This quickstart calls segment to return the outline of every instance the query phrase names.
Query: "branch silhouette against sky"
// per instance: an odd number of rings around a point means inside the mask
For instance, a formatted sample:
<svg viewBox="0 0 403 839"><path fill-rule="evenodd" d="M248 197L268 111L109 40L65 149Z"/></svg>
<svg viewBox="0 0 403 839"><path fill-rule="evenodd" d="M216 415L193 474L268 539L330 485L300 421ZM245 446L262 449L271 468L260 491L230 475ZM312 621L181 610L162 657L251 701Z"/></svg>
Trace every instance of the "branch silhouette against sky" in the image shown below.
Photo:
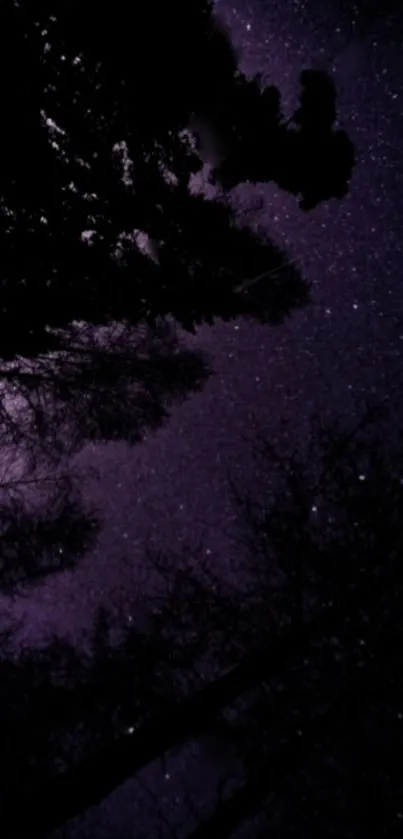
<svg viewBox="0 0 403 839"><path fill-rule="evenodd" d="M2 259L2 355L25 354L54 344L44 326L64 326L75 319L98 323L127 318L135 323L170 313L188 329L205 319L255 312L277 321L307 299L307 286L294 267L284 268L280 280L271 285L272 272L287 264L287 258L269 242L262 241L246 229L235 229L230 208L188 190L193 176L199 176L204 165L197 151L197 132L190 131L191 124L206 124L223 150L223 160L214 175L235 185L246 180L272 181L300 197L305 209L333 196L345 195L355 158L347 135L333 132L335 93L332 81L313 70L303 73L299 127L290 128L280 111L280 92L240 73L234 49L206 0L198 0L190 5L179 0L165 9L143 4L132 22L127 5L120 2L112 13L88 1L84 8L75 2L33 4L10 1L1 7L1 77L8 81L2 85L1 106L4 119L0 150L2 172L0 194ZM254 304L233 292L240 282L267 271L267 303ZM165 71L163 76L154 70L156 58Z"/></svg>
<svg viewBox="0 0 403 839"><path fill-rule="evenodd" d="M7 485L0 484L2 499L0 505L0 554L0 590L2 594L28 596L29 586L36 585L47 576L73 567L85 553L93 547L96 541L100 525L99 516L96 510L87 508L75 481L67 475L46 480L38 478L33 481L13 481ZM34 491L36 496L35 506L26 502L27 490Z"/></svg>
<svg viewBox="0 0 403 839"><path fill-rule="evenodd" d="M142 749L149 759L205 727L218 742L231 744L243 761L246 787L234 792L234 804L224 799L210 825L219 824L225 836L235 812L240 823L257 806L255 778L259 776L259 801L270 795L269 819L290 837L295 829L308 838L316 824L321 835L334 837L354 824L354 836L364 837L368 828L368 795L371 799L371 818L388 826L389 835L397 836L400 765L396 751L402 728L396 708L401 693L400 674L401 548L400 509L402 504L401 449L386 452L371 410L356 427L326 427L315 421L310 451L285 457L263 435L257 450L268 472L282 468L284 476L283 492L258 496L250 519L251 503L241 490L236 499L245 506L245 527L250 535L250 560L257 579L235 591L218 585L211 570L193 564L191 553L170 565L169 554L156 560L161 570L168 569L166 593L155 600L146 634L131 626L120 649L106 655L108 617L100 615L94 636L95 657L87 670L78 668L88 686L67 695L78 703L98 701L100 708L115 709L115 730L109 721L109 745L101 738L99 751L87 741L82 764L65 766L66 775L53 776L46 771L40 782L27 779L27 810L19 816L15 830L36 824L43 830L95 803L141 766ZM272 761L279 761L279 792L268 768ZM273 560L284 575L281 585L273 585ZM98 718L88 710L88 732ZM133 669L133 656L140 656L138 668ZM67 677L74 681L74 666Z"/></svg>
<svg viewBox="0 0 403 839"><path fill-rule="evenodd" d="M74 324L58 334L59 350L29 359L18 358L0 366L3 394L0 406L0 517L2 522L0 573L0 588L10 592L23 591L24 586L39 582L46 574L72 567L85 552L94 546L101 523L99 511L84 512L85 504L80 492L80 471L76 475L70 458L90 443L122 441L134 445L161 426L169 417L171 408L190 393L199 391L211 373L208 356L182 344L173 323L161 321L152 328L146 325L136 330L124 323L111 325L102 331L83 324Z"/></svg>

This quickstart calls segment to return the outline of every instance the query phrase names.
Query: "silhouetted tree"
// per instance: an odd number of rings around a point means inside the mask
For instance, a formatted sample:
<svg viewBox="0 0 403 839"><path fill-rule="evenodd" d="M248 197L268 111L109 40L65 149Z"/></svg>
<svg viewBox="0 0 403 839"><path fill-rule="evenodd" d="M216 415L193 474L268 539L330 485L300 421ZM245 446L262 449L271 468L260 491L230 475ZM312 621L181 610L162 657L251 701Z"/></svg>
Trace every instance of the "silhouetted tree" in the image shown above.
<svg viewBox="0 0 403 839"><path fill-rule="evenodd" d="M332 78L324 72L314 69L301 72L300 107L290 119L285 121L280 110L280 96L275 87L262 89L259 75L251 81L244 81L242 94L245 101L244 108L249 114L245 127L241 121L245 118L241 108L236 125L235 116L237 104L226 98L220 118L228 118L233 128L233 135L228 143L228 153L213 173L213 180L228 188L236 186L239 182L248 181L254 182L273 181L283 189L299 197L301 209L311 210L322 201L334 197L341 198L347 194L349 181L354 164L354 149L346 133L333 127L336 120L336 91ZM226 113L226 107L234 109L231 118Z"/></svg>
<svg viewBox="0 0 403 839"><path fill-rule="evenodd" d="M71 466L70 457L89 442L122 440L134 444L168 418L171 405L202 386L210 372L206 355L181 345L173 324L161 321L151 328L145 325L135 330L125 322L102 329L91 328L88 324L74 324L58 333L59 349L51 354L43 353L32 359L17 358L0 366L3 392L0 404L0 590L19 593L46 574L69 567L93 544L98 532L98 513L85 509L79 490L80 468Z"/></svg>
<svg viewBox="0 0 403 839"><path fill-rule="evenodd" d="M195 835L200 838L217 829L224 837L260 808L261 836L270 828L288 836L367 836L371 823L381 835L398 837L402 742L400 708L403 697L400 614L402 601L400 508L402 503L401 450L385 451L383 430L371 432L371 412L354 428L325 428L316 423L310 448L284 457L262 436L259 458L284 481L283 485L263 483L255 505L242 494L235 495L247 515L246 528L251 537L250 584L233 589L218 580L210 568L197 565L197 549L182 566L165 555L155 556L155 564L168 584L155 599L145 634L132 628L132 641L125 642L135 655L145 648L144 664L131 677L126 667L125 646L105 657L107 629L102 619L98 628L98 660L107 666L96 690L92 668L86 695L109 696L107 708L128 692L128 735L112 737L109 745L53 783L29 786L32 811L41 824L57 824L57 811L43 815L42 799L52 790L51 799L65 815L94 802L159 752L206 727L215 742L230 743L244 763L244 786L226 793L215 814ZM140 689L140 703L130 717L130 708ZM90 779L86 794L84 778Z"/></svg>
<svg viewBox="0 0 403 839"><path fill-rule="evenodd" d="M151 3L137 8L134 22L127 5L119 1L112 9L89 2L32 3L9 0L1 5L0 65L3 124L0 145L0 213L2 308L0 315L2 356L25 355L54 346L57 341L44 327L66 325L74 319L98 324L127 317L133 323L171 313L188 329L201 320L255 311L277 321L307 298L307 289L295 269L287 271L273 290L267 277L267 304L257 306L233 290L256 270L269 274L287 262L277 249L244 230L234 230L231 210L189 192L190 177L200 174L202 164L190 126L203 120L217 136L224 155L223 166L234 184L250 178L248 167L256 160L255 180L274 180L310 205L330 196L344 194L353 163L351 144L328 129L322 136L319 117L310 120L311 131L290 132L281 115L278 92L274 88L262 89L256 80L248 80L239 72L233 47L212 14L212 3L202 0L189 4L179 0L164 9ZM315 103L320 112L335 98L331 85L323 85ZM307 165L308 156L320 163L320 174Z"/></svg>
<svg viewBox="0 0 403 839"><path fill-rule="evenodd" d="M371 409L355 428L323 427L316 421L310 449L284 456L263 436L258 451L259 463L265 462L285 483L267 481L260 497L252 498L236 492L235 497L247 514L245 533L261 594L251 602L257 624L264 628L265 613L270 623L291 624L295 630L295 647L290 649L280 674L262 665L261 685L238 706L238 715L222 725L222 734L236 744L245 761L246 785L223 801L212 818L191 836L198 839L216 832L225 837L259 811L259 819L238 835L262 837L274 832L287 837L367 837L371 831L382 837L401 835L401 780L403 775L401 713L403 699L401 607L403 598L401 508L403 502L402 479L402 446L385 448L385 426L373 427L374 414ZM315 630L301 651L298 644L298 635L310 624Z"/></svg>
<svg viewBox="0 0 403 839"><path fill-rule="evenodd" d="M80 6L75 2L9 0L0 7L0 101L3 120L0 142L1 358L0 436L3 450L25 464L24 479L40 463L55 466L90 439L139 441L147 429L155 428L165 419L170 403L203 384L209 372L207 359L168 340L166 316L171 314L188 330L203 321L243 314L276 324L309 299L309 290L296 269L268 239L236 224L229 203L193 194L190 178L201 173L198 126L207 125L237 183L245 177L230 161L239 141L252 160L271 160L271 178L277 180L283 164L278 157L278 136L288 130L281 114L279 93L241 75L232 43L205 0L189 4L179 0L167 10L151 5L137 10L134 24L121 1L111 12L90 2ZM324 145L317 114L334 105L334 90L323 82L312 106L303 101L301 113L309 113L309 142ZM159 338L162 328L168 342L163 349ZM102 343L96 328L107 326ZM324 134L331 132L333 110ZM313 86L312 73L303 83Z"/></svg>
<svg viewBox="0 0 403 839"><path fill-rule="evenodd" d="M37 786L40 790L46 788L46 784L82 761L95 748L102 748L127 735L128 726L143 724L159 710L167 685L158 672L159 664L166 667L170 652L162 639L145 635L131 625L119 646L114 648L110 640L108 617L100 610L88 646L89 654L78 653L72 645L56 637L36 651L29 647L17 651L9 636L5 637L1 647L0 670L0 691L2 754L0 769L0 797L5 816L4 829L12 832L29 828L33 836L40 827L33 813L20 818L17 811L19 802L26 801L31 789ZM44 824L57 823L57 813L49 799Z"/></svg>
<svg viewBox="0 0 403 839"><path fill-rule="evenodd" d="M173 324L159 320L152 329L146 325L135 329L126 322L115 323L99 330L88 324L74 324L57 332L58 348L51 353L40 353L33 359L18 359L0 366L0 377L3 381L3 398L0 408L0 426L3 450L8 448L16 460L24 460L32 472L41 462L55 466L89 442L119 440L136 443L149 431L158 427L168 416L170 406L184 398L190 392L200 389L211 372L206 354L183 345Z"/></svg>
<svg viewBox="0 0 403 839"><path fill-rule="evenodd" d="M0 506L0 592L8 594L25 593L28 587L38 583L44 576L73 567L81 556L94 545L99 529L99 518L95 510L87 508L73 480L69 476L53 477L45 481L14 481L0 487L3 497ZM34 491L36 496L35 503L28 503L23 490ZM44 498L38 500L45 483L47 491Z"/></svg>
<svg viewBox="0 0 403 839"><path fill-rule="evenodd" d="M1 358L0 431L2 450L24 465L24 479L35 479L35 467L59 466L88 440L137 440L164 420L171 402L202 386L209 373L207 359L170 339L166 316L172 314L188 330L204 320L234 317L241 314L276 324L309 299L309 288L278 247L264 237L236 224L228 202L208 200L190 189L191 177L200 173L203 164L197 151L197 125L209 125L237 182L245 176L232 167L231 154L239 140L248 136L250 158L258 160L248 132L262 120L269 124L263 142L271 138L270 152L264 155L279 173L275 138L286 128L280 112L279 95L273 88L264 89L238 72L236 56L228 36L212 15L212 5L202 0L190 5L180 0L168 11L152 5L137 10L135 24L129 23L126 6L120 2L110 13L87 1L84 11L76 2L38 3L8 0L0 7L0 97L3 120L0 142ZM335 95L327 89L318 103L319 111ZM319 128L308 132L312 142L321 143ZM254 142L261 142L261 134L253 129Z"/></svg>

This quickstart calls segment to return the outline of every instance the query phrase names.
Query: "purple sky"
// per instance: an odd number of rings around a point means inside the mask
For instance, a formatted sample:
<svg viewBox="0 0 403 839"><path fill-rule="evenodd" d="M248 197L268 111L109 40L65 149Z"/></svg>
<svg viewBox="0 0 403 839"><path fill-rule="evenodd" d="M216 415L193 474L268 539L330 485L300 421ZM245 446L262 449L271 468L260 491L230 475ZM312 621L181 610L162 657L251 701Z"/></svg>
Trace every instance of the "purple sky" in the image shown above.
<svg viewBox="0 0 403 839"><path fill-rule="evenodd" d="M210 560L226 574L233 564L234 549L225 533L234 516L225 481L228 469L244 483L254 483L248 447L241 439L248 431L250 410L276 439L282 417L289 418L292 441L305 436L312 411L351 417L367 395L389 398L398 416L401 405L403 330L402 250L403 162L399 151L403 129L403 56L398 47L388 43L379 30L358 35L329 8L326 17L320 2L237 2L217 2L217 7L230 25L241 52L242 67L249 73L261 72L283 92L286 112L295 105L300 70L311 65L334 69L339 98L339 120L355 142L359 159L347 200L333 201L304 216L292 196L285 196L271 185L238 188L234 194L234 206L250 223L264 226L298 263L312 287L312 304L277 328L239 321L202 328L186 341L211 353L214 374L203 391L173 410L168 424L134 449L122 444L99 445L80 454L77 466L96 466L99 478L85 479L85 495L99 504L105 522L97 547L73 570L51 578L12 606L12 613L24 617L24 633L34 642L52 629L77 639L90 627L94 609L101 603L114 609L120 621L134 610L138 592L149 588L151 572L143 553L146 546L194 544L203 531ZM4 614L11 608L3 599Z"/></svg>

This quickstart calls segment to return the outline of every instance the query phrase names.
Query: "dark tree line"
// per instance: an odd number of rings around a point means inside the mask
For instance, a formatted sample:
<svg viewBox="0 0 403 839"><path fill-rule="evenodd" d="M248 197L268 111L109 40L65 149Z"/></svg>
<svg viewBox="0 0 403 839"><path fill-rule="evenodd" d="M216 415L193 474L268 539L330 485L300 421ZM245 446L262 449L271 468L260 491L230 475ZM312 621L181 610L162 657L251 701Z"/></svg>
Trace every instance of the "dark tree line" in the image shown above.
<svg viewBox="0 0 403 839"><path fill-rule="evenodd" d="M162 424L169 415L171 407L202 387L211 372L208 358L202 353L184 346L171 322L159 321L152 329L146 325L136 331L126 323L112 325L102 333L89 325L73 325L58 333L59 349L51 355L42 352L33 359L18 359L0 366L4 389L0 405L0 590L12 594L40 581L44 575L72 567L86 551L94 545L101 524L99 511L87 509L80 487L80 474L70 463L71 457L89 443L115 441L124 441L134 445Z"/></svg>
<svg viewBox="0 0 403 839"><path fill-rule="evenodd" d="M218 748L230 746L243 764L244 784L225 794L209 820L194 834L200 839L218 830L223 837L253 819L248 836L267 835L268 829L285 836L366 837L374 825L379 836L399 836L402 738L401 622L402 584L401 563L402 449L384 451L385 427L369 422L370 414L355 428L313 426L312 448L303 456L294 453L283 458L264 436L258 448L261 466L267 464L267 485L256 499L236 491L234 498L241 506L250 555L250 583L234 589L223 583L189 552L188 557L155 556L155 565L167 581L166 589L151 605L146 633L131 625L123 642L114 650L108 646L107 618L101 615L94 634L93 655L85 663L55 641L51 650L17 664L3 663L24 688L27 675L31 694L23 723L3 720L13 744L15 772L3 781L4 810L14 821L14 834L45 830L97 801L163 751L206 729ZM60 686L51 685L49 662L52 656ZM55 761L64 756L63 773L55 775ZM29 756L27 731L37 732ZM26 800L25 811L18 812L17 801ZM68 749L74 729L74 757ZM17 702L8 703L15 714L23 694Z"/></svg>

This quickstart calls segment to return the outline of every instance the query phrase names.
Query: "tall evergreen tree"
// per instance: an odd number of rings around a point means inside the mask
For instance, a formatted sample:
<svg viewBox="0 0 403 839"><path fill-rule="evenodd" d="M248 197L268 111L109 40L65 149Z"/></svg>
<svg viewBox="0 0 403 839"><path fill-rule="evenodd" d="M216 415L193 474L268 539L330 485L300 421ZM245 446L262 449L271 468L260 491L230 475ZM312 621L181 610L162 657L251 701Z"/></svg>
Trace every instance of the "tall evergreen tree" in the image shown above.
<svg viewBox="0 0 403 839"><path fill-rule="evenodd" d="M320 90L306 120L307 107L302 104L299 129L291 129L281 113L279 92L239 73L235 52L227 36L214 17L211 1L130 4L119 1L112 6L72 0L35 2L6 0L0 11L0 61L2 130L0 140L1 356L34 352L58 343L44 328L78 319L98 323L126 317L133 323L171 313L188 329L203 320L259 311L259 316L277 320L307 299L307 287L292 267L273 283L269 275L287 260L276 247L235 224L228 204L196 196L188 189L192 177L201 175L203 138L207 128L215 150L213 179L226 188L246 180L273 180L300 197L302 206L310 208L323 198L345 194L353 163L353 150L346 136L334 133L331 119L323 132L320 121L326 102L334 103L334 88L312 77L302 79L303 85ZM238 292L243 279L269 274L262 297Z"/></svg>

